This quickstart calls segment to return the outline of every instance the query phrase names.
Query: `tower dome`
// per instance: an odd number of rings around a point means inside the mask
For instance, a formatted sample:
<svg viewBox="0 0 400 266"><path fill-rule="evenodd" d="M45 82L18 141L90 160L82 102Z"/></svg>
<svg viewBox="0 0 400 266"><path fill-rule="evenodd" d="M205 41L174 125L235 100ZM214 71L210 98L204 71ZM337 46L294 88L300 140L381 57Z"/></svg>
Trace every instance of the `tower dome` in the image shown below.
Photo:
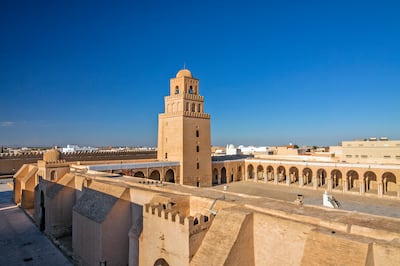
<svg viewBox="0 0 400 266"><path fill-rule="evenodd" d="M58 150L53 148L47 151L43 154L43 161L50 162L56 162L61 159L61 154Z"/></svg>
<svg viewBox="0 0 400 266"><path fill-rule="evenodd" d="M178 71L176 75L176 78L187 77L192 78L192 73L187 69L182 69Z"/></svg>

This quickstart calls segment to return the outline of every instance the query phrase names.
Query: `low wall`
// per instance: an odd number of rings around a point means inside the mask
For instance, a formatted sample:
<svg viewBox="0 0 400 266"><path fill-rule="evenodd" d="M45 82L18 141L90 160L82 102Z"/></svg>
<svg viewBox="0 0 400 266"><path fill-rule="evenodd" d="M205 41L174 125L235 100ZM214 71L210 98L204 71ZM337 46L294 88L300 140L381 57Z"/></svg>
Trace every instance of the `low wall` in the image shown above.
<svg viewBox="0 0 400 266"><path fill-rule="evenodd" d="M63 153L62 158L68 162L79 161L90 161L113 160L125 160L148 159L156 159L157 155L157 151L132 151L110 152L83 152ZM4 155L0 156L0 179L2 175L12 175L16 173L20 167L24 164L36 163L38 160L42 160L44 154L36 153L24 153L26 154L12 155Z"/></svg>

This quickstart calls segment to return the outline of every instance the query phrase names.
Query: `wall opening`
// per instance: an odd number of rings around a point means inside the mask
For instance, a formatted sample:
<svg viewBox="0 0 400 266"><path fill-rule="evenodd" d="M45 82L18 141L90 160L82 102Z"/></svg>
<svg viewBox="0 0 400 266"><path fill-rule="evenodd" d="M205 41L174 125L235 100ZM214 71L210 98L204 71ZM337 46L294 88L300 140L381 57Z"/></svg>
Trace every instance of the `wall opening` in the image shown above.
<svg viewBox="0 0 400 266"><path fill-rule="evenodd" d="M45 202L44 195L43 191L41 191L40 198L40 208L41 212L40 221L40 227L39 225L40 231L44 231L45 229L45 205L44 200Z"/></svg>

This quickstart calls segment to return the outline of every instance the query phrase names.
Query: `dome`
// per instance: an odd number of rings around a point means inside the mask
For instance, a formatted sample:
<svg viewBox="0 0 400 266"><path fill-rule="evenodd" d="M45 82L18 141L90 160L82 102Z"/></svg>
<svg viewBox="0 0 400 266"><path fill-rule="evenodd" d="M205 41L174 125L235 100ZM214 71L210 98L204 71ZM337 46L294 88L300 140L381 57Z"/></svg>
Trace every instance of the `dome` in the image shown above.
<svg viewBox="0 0 400 266"><path fill-rule="evenodd" d="M43 160L47 162L58 162L56 161L60 160L61 154L58 150L54 149L51 149L47 151L43 154Z"/></svg>
<svg viewBox="0 0 400 266"><path fill-rule="evenodd" d="M179 73L176 74L176 78L187 77L192 78L192 73L187 69L183 69L177 72Z"/></svg>

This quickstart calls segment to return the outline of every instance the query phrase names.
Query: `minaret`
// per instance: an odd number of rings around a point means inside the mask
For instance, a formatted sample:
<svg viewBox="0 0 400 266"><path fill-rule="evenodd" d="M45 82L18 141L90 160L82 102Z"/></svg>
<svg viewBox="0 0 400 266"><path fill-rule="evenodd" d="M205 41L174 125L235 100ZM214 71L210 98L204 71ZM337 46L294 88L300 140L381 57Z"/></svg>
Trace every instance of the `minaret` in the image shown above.
<svg viewBox="0 0 400 266"><path fill-rule="evenodd" d="M182 69L177 74L175 78L170 79L170 95L165 97L165 112L159 114L158 135L158 160L163 161L180 161L180 172L176 178L176 182L182 184L196 186L212 186L211 163L210 117L209 114L204 113L204 97L199 95L199 80L192 77L191 72L187 69Z"/></svg>

